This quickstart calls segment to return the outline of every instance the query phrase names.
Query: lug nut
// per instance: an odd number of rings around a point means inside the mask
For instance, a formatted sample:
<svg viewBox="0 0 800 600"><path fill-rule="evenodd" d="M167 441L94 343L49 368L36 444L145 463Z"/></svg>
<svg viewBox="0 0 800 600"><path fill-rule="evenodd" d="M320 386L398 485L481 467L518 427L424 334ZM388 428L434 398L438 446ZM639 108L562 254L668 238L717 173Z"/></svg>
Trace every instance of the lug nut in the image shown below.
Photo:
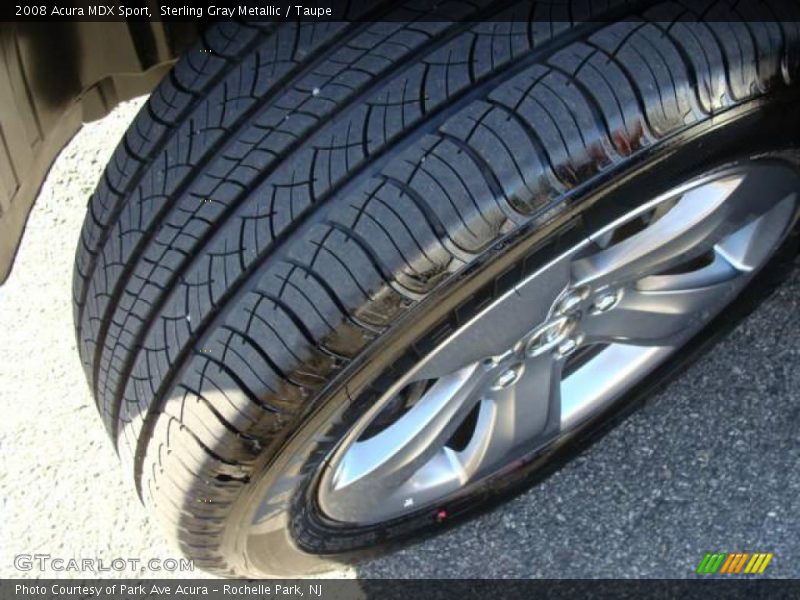
<svg viewBox="0 0 800 600"><path fill-rule="evenodd" d="M565 358L577 350L579 346L583 343L584 334L580 332L577 332L566 338L556 347L556 358Z"/></svg>
<svg viewBox="0 0 800 600"><path fill-rule="evenodd" d="M533 358L552 348L573 331L579 321L578 317L559 317L555 320L545 324L536 331L532 337L528 339L525 351L528 357Z"/></svg>
<svg viewBox="0 0 800 600"><path fill-rule="evenodd" d="M521 364L516 366L509 368L499 375L495 380L492 386L492 389L498 390L506 388L515 383L521 374L522 370Z"/></svg>
<svg viewBox="0 0 800 600"><path fill-rule="evenodd" d="M560 302L558 309L558 312L562 314L569 314L573 312L580 304L583 299L576 295L569 295Z"/></svg>
<svg viewBox="0 0 800 600"><path fill-rule="evenodd" d="M594 299L593 306L594 311L599 312L604 312L610 309L616 304L618 296L617 293L606 292Z"/></svg>
<svg viewBox="0 0 800 600"><path fill-rule="evenodd" d="M566 321L562 318L561 320L546 324L543 328L539 329L535 335L529 340L526 352L530 357L534 357L541 353L553 344L562 334Z"/></svg>
<svg viewBox="0 0 800 600"><path fill-rule="evenodd" d="M560 336L562 331L563 325L556 325L546 330L544 336L544 340L546 344L555 340Z"/></svg>
<svg viewBox="0 0 800 600"><path fill-rule="evenodd" d="M570 290L558 304L557 312L566 315L573 313L580 305L588 293L588 289L585 286L577 289Z"/></svg>
<svg viewBox="0 0 800 600"><path fill-rule="evenodd" d="M573 337L568 337L559 344L556 351L559 357L561 358L565 357L574 352L578 345L578 340Z"/></svg>

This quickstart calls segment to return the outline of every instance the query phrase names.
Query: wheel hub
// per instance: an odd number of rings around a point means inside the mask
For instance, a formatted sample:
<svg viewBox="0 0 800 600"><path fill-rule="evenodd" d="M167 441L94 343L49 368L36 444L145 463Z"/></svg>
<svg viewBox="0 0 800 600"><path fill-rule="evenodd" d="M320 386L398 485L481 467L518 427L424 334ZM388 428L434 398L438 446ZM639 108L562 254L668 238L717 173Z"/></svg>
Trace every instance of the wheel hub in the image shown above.
<svg viewBox="0 0 800 600"><path fill-rule="evenodd" d="M622 290L606 288L594 294L589 286L582 286L578 288L568 288L558 297L551 307L548 319L532 332L524 336L501 356L488 359L483 363L490 372L488 390L496 391L508 388L516 384L523 375L526 361L537 358L548 352L552 353L553 360L565 360L582 346L587 336L580 330L584 318L608 312L616 307L622 295Z"/></svg>

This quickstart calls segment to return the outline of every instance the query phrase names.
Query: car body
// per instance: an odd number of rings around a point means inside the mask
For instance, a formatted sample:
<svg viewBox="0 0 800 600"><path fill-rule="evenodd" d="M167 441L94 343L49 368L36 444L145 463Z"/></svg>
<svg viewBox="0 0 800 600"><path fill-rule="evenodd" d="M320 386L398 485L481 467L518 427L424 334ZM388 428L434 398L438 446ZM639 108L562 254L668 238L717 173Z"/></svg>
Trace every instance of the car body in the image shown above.
<svg viewBox="0 0 800 600"><path fill-rule="evenodd" d="M23 233L27 217L42 183L54 159L83 123L102 118L120 102L148 93L162 78L176 59L199 36L201 27L197 22L124 21L96 22L63 21L54 23L4 23L0 29L0 128L0 283L7 278Z"/></svg>

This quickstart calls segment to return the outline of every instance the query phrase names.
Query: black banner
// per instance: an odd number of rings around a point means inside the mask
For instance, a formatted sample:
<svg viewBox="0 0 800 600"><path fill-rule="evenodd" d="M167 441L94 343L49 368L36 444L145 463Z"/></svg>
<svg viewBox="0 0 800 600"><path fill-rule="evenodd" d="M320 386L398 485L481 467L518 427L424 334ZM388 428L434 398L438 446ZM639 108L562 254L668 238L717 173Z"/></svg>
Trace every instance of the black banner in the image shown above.
<svg viewBox="0 0 800 600"><path fill-rule="evenodd" d="M140 600L186 598L202 600L260 600L269 599L292 600L356 600L360 599L393 600L461 600L505 598L581 599L604 598L659 599L767 598L778 600L800 598L800 580L729 579L663 580L360 580L326 579L247 581L237 580L0 580L0 600L80 600L91 598L106 600Z"/></svg>
<svg viewBox="0 0 800 600"><path fill-rule="evenodd" d="M480 6L489 2L478 0L474 3L463 0L414 0L406 2L378 2L374 0L202 0L198 2L187 0L14 0L8 3L0 3L0 21L16 22L103 21L177 21L184 22L230 20L273 22L295 21L308 22L329 20L340 21L414 21L482 20L479 14L465 17L465 8ZM687 21L776 21L789 22L800 21L800 4L795 0L768 0L751 3L711 2L673 4L680 8L678 16L673 9L665 12L665 18ZM514 22L560 22L603 20L594 16L597 11L592 2L561 0L536 1L532 0L510 1L499 0L496 4L508 7L492 17L491 21ZM661 10L671 2L646 1L628 3L631 11ZM627 5L620 0L607 0L606 5L612 10Z"/></svg>

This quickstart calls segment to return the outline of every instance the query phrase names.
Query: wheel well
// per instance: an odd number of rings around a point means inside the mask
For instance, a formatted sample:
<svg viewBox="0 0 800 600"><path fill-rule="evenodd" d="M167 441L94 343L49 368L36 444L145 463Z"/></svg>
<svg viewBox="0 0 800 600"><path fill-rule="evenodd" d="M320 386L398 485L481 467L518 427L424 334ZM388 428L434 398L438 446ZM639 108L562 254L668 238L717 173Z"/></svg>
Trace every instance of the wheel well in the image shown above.
<svg viewBox="0 0 800 600"><path fill-rule="evenodd" d="M104 117L120 102L148 93L158 82L177 58L199 36L202 25L197 22L164 22L147 20L109 22L7 23L0 27L0 154L0 284L4 281L10 271L28 214L50 166L62 148L84 123Z"/></svg>

